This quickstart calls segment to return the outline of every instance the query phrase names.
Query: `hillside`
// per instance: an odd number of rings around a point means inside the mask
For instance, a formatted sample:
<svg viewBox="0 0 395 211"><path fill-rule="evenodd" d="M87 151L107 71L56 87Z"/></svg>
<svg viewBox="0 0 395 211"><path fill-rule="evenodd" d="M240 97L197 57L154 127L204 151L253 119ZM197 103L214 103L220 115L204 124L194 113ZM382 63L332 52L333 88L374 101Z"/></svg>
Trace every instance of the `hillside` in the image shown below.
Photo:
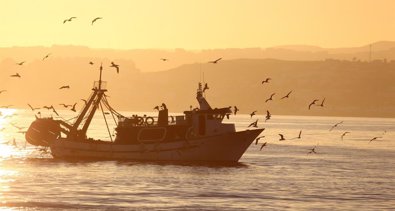
<svg viewBox="0 0 395 211"><path fill-rule="evenodd" d="M103 59L105 69L104 77L108 84L110 103L119 110L152 111L153 106L166 102L171 112L179 112L188 109L190 105L196 106L195 93L202 72L210 88L205 95L213 107L237 105L242 113L249 113L256 109L260 115L269 110L274 114L299 115L347 116L395 117L395 63L382 61L368 62L332 60L318 61L289 61L270 59L245 59L223 60L214 65L206 63L202 64L196 63L187 64L165 71L144 73L139 70L131 60L117 60L121 67L120 75L108 66L111 60ZM24 66L16 66L13 60L5 59L0 63L0 88L9 90L0 95L1 105L11 104L20 107L27 108L27 103L37 106L64 103L70 104L76 102L83 103L78 99L88 97L94 80L98 78L98 65L90 65L85 62L90 58L60 58L54 57L45 62L38 60ZM308 104L313 100L326 98L325 107L315 107L308 111ZM274 100L267 103L264 102L272 93L276 93ZM23 78L12 78L8 76L18 71ZM267 77L273 78L270 83L262 85L261 81ZM71 90L58 90L61 85L71 85ZM280 100L278 99L293 90L289 99Z"/></svg>

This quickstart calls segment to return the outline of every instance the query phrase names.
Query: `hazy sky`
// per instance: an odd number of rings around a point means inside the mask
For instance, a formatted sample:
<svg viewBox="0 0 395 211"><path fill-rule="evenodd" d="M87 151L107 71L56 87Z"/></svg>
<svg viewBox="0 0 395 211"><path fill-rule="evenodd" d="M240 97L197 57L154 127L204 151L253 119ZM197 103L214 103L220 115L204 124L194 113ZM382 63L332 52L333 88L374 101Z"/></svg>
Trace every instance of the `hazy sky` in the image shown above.
<svg viewBox="0 0 395 211"><path fill-rule="evenodd" d="M360 46L372 42L384 40L395 40L395 0L195 0L78 0L0 0L0 47L17 46L35 46L39 45L50 46L54 44L67 45L83 45L96 48L120 48L124 49L145 48L174 48L197 49L220 48L269 47L279 45L299 44L316 45L324 47L335 47ZM78 17L71 22L63 24L63 20L72 16ZM91 20L99 16L104 18L91 26Z"/></svg>

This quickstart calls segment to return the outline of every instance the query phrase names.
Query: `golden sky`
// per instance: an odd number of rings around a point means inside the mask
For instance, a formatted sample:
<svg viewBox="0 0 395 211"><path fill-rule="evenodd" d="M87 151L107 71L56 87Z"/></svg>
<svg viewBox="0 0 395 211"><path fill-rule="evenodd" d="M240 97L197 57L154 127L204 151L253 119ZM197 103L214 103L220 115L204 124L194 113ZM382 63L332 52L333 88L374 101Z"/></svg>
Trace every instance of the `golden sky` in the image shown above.
<svg viewBox="0 0 395 211"><path fill-rule="evenodd" d="M81 45L97 48L115 48L124 49L147 48L179 48L192 49L225 48L268 47L279 45L301 44L331 47L362 46L371 42L386 40L394 40L395 34L395 1L391 0L195 0L71 0L0 0L0 47L21 46ZM63 20L73 16L78 18L63 25ZM92 26L90 21L96 17L104 17Z"/></svg>

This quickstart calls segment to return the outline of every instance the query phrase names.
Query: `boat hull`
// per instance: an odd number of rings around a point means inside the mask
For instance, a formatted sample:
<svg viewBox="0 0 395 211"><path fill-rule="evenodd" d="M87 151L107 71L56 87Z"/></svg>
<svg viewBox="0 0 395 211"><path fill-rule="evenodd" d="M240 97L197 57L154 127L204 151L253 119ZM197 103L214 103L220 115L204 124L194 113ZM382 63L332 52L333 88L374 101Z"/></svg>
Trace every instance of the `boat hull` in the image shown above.
<svg viewBox="0 0 395 211"><path fill-rule="evenodd" d="M53 158L80 160L121 160L144 161L160 161L217 162L238 162L241 157L254 140L264 129L255 129L206 137L177 140L179 141L148 143L128 144L107 143L100 141L86 141L82 142L64 139L58 139L51 143L50 147Z"/></svg>

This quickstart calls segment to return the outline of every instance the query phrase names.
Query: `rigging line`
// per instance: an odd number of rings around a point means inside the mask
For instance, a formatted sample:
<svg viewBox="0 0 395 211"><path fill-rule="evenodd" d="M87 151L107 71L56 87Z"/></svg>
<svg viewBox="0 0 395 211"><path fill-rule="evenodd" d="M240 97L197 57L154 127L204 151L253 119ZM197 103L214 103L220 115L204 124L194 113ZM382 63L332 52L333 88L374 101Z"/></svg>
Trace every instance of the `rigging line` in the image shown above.
<svg viewBox="0 0 395 211"><path fill-rule="evenodd" d="M112 111L111 114L116 125L118 125L118 124L114 116L114 114ZM109 105L108 101L105 95L104 96L104 100L105 104Z"/></svg>
<svg viewBox="0 0 395 211"><path fill-rule="evenodd" d="M105 99L104 102L106 107L112 112L113 112L118 116L125 117L125 116L121 114L111 107L108 102L107 99L103 98Z"/></svg>
<svg viewBox="0 0 395 211"><path fill-rule="evenodd" d="M99 102L100 107L105 121L106 125L110 138L111 142L113 142L112 136L107 122L104 112L103 107L101 102Z"/></svg>

